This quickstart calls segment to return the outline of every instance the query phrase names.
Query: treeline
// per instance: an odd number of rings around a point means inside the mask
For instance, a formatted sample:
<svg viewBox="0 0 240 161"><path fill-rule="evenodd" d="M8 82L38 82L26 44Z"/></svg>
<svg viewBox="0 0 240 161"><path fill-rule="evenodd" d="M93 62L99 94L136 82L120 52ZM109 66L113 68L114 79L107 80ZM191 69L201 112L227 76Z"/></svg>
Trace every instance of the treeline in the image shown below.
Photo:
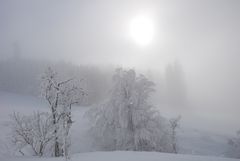
<svg viewBox="0 0 240 161"><path fill-rule="evenodd" d="M111 66L106 67L86 65L75 65L70 63L62 62L53 62L41 60L27 59L20 57L16 57L16 56L0 62L0 91L4 91L35 96L39 96L39 92L40 76L48 66L52 67L58 72L60 72L62 77L73 77L76 79L82 80L80 85L83 86L88 93L88 96L82 104L86 105L90 105L95 104L100 102L106 98L112 85L112 76L114 73L115 67ZM156 85L156 92L153 97L153 100L157 100L154 102L158 104L163 104L174 107L185 106L187 101L187 91L185 79L183 70L180 63L176 62L167 65L162 73L156 72L151 72L140 71L143 73L154 81Z"/></svg>
<svg viewBox="0 0 240 161"><path fill-rule="evenodd" d="M4 61L0 61L0 91L3 91L15 93L28 95L39 96L40 90L39 85L41 81L41 75L48 66L53 67L56 71L61 73L61 77L71 77L75 79L81 80L81 86L83 86L88 93L88 97L81 103L85 105L89 105L97 103L106 97L108 90L110 86L113 68L101 68L94 66L81 65L77 66L70 63L62 62L54 63L49 61L18 58L14 57Z"/></svg>

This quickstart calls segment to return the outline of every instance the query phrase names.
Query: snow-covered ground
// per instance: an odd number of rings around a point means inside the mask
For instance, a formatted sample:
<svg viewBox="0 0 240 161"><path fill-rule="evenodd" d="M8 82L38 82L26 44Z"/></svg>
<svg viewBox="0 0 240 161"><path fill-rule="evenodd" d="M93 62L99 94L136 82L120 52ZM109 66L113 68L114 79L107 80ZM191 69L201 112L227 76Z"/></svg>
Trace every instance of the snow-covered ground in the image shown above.
<svg viewBox="0 0 240 161"><path fill-rule="evenodd" d="M84 116L84 112L89 108L87 107L75 107L73 110L73 117L74 123L71 131L72 145L72 150L71 150L73 154L72 159L74 161L81 160L92 161L97 160L99 161L104 160L127 161L125 160L138 161L145 160L182 161L198 161L202 160L211 161L223 161L232 160L225 158L221 158L224 154L227 144L227 136L223 136L194 129L190 129L184 128L183 124L179 134L180 152L184 154L180 154L176 155L172 154L167 154L148 152L88 152L95 150L91 146L91 140L86 133L89 126L87 124L87 120ZM8 148L7 143L9 139L9 134L10 130L7 125L9 120L9 115L14 112L19 112L22 114L29 114L35 111L45 111L49 110L46 103L42 100L38 98L27 96L25 96L3 92L0 92L0 107L1 111L0 116L0 157L0 161L17 161L15 160L24 161L31 161L35 160L48 161L57 161L63 159L46 158L42 159L30 157L10 157L8 156L13 153ZM185 154L206 155L216 156L218 157L205 157L186 155L182 155Z"/></svg>
<svg viewBox="0 0 240 161"><path fill-rule="evenodd" d="M213 133L196 129L188 129L183 127L183 128L179 133L179 138L178 140L180 148L180 153L187 154L205 155L212 156L220 156L218 157L224 156L224 155L226 152L228 147L228 143L227 142L230 137L231 136L227 136Z"/></svg>
<svg viewBox="0 0 240 161"><path fill-rule="evenodd" d="M192 155L174 154L161 153L153 152L127 152L118 151L114 152L93 152L76 154L72 156L70 160L73 161L237 161L237 159L221 158L216 157L196 156ZM0 160L2 161L62 161L65 159L63 158L49 158L19 157L15 157L13 158L8 158Z"/></svg>

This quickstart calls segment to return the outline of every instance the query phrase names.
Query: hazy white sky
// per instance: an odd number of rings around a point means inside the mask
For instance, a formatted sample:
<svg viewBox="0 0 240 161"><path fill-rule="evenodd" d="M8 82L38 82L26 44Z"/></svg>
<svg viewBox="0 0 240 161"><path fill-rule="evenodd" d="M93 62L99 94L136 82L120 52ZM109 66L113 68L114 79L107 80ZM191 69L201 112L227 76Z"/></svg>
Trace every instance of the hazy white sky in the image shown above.
<svg viewBox="0 0 240 161"><path fill-rule="evenodd" d="M190 94L194 102L198 102L194 109L196 113L204 113L205 119L228 120L230 123L225 126L235 126L234 122L239 121L240 103L240 62L240 0L234 0L155 0L72 0L41 0L37 1L27 0L0 0L0 59L8 57L12 52L12 43L16 41L20 44L22 51L22 55L26 57L71 61L77 64L113 64L145 69L161 70L163 66L170 62L177 60L182 64L185 74ZM148 46L142 47L133 42L129 34L129 24L138 14L147 14L153 21L155 30L153 40Z"/></svg>

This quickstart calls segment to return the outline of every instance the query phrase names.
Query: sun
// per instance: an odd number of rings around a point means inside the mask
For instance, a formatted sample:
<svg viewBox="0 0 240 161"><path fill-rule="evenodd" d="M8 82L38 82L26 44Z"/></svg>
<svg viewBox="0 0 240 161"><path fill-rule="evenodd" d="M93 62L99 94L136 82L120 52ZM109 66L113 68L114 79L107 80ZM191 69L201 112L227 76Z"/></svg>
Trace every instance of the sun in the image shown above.
<svg viewBox="0 0 240 161"><path fill-rule="evenodd" d="M152 19L145 15L140 15L136 17L130 22L129 30L131 38L133 39L135 43L141 46L145 46L150 44L152 42L154 34L154 25Z"/></svg>

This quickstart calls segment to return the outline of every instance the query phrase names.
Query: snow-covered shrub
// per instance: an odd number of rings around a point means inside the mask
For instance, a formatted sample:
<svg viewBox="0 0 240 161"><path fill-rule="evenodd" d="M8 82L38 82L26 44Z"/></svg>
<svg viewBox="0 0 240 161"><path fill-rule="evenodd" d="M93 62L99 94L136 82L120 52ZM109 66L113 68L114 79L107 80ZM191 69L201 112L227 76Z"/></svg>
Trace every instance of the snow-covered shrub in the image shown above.
<svg viewBox="0 0 240 161"><path fill-rule="evenodd" d="M173 153L178 153L178 149L177 136L177 129L179 128L180 124L179 122L181 118L181 116L178 116L178 117L170 119L169 121L170 127L170 132L171 142Z"/></svg>
<svg viewBox="0 0 240 161"><path fill-rule="evenodd" d="M18 113L14 113L11 117L11 122L12 134L11 139L12 137L12 142L15 146L17 151L23 154L24 156L24 151L23 153L24 148L30 148L34 153L34 155L41 156L43 155L46 149L46 148L53 139L54 137L54 127L52 123L52 119L50 114L48 113L39 113L39 112L29 116L21 115Z"/></svg>
<svg viewBox="0 0 240 161"><path fill-rule="evenodd" d="M156 108L148 103L148 99L154 90L154 83L146 78L144 75L137 75L134 70L129 70L117 69L113 79L114 85L112 89L110 98L100 106L96 106L88 111L88 115L93 125L90 131L96 140L94 141L101 150L123 150L146 151L150 151L173 152L170 141L171 140L170 133L170 127L168 121L160 115Z"/></svg>
<svg viewBox="0 0 240 161"><path fill-rule="evenodd" d="M240 132L239 130L236 134L236 137L233 138L228 140L228 143L229 147L226 153L227 156L230 157L236 158L240 158Z"/></svg>

